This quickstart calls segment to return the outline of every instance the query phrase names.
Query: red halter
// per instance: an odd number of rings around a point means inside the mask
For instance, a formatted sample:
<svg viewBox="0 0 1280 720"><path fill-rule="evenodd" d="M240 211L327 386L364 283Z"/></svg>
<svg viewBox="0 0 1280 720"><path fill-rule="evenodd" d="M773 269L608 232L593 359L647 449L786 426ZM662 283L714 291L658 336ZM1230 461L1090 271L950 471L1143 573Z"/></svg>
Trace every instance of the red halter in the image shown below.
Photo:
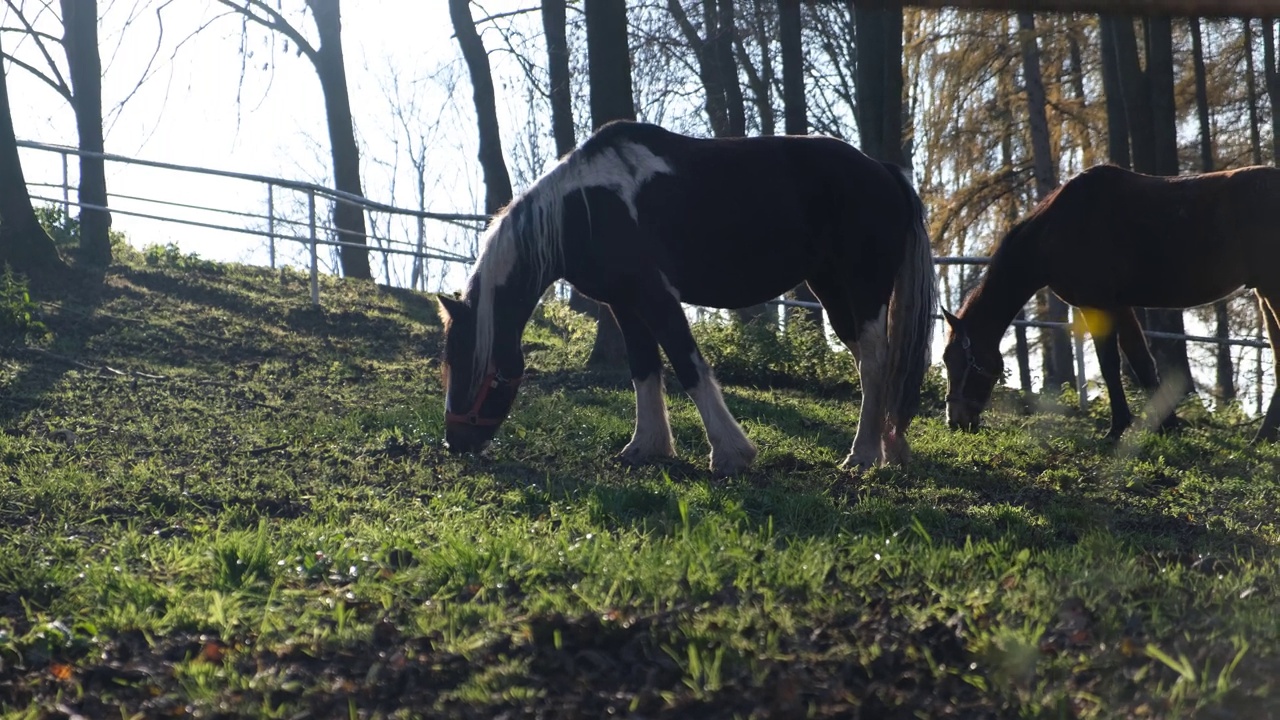
<svg viewBox="0 0 1280 720"><path fill-rule="evenodd" d="M491 366L489 370L482 380L479 390L470 410L464 414L457 414L446 411L446 422L461 423L477 426L497 426L506 418L488 418L480 416L480 409L491 391L500 387L508 387L514 392L522 382L522 375L514 378L505 378L495 367Z"/></svg>

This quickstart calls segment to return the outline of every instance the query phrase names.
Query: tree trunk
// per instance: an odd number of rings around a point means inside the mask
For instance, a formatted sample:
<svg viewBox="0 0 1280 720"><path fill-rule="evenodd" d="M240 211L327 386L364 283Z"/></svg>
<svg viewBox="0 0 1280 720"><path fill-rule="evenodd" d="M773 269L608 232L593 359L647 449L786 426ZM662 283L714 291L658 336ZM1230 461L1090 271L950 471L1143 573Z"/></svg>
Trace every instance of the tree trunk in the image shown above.
<svg viewBox="0 0 1280 720"><path fill-rule="evenodd" d="M1037 198L1042 201L1057 187L1058 181L1047 118L1047 102L1040 65L1040 56L1033 12L1018 12L1018 19L1024 79L1027 92L1028 110ZM1064 328L1047 328L1042 331L1042 345L1044 353L1044 389L1052 394L1059 393L1064 385L1075 386L1075 375L1070 331ZM1041 290L1044 295L1042 320L1049 322L1067 322L1068 305L1049 290Z"/></svg>
<svg viewBox="0 0 1280 720"><path fill-rule="evenodd" d="M333 163L335 189L362 198L359 149L356 142L345 70L344 56L341 39L340 0L306 0L315 20L320 43L316 49L315 64L324 96ZM362 279L371 279L363 206L337 201L334 205L334 224L339 234L341 266L344 276Z"/></svg>
<svg viewBox="0 0 1280 720"><path fill-rule="evenodd" d="M1102 56L1102 75L1106 107L1108 138L1108 158L1111 163L1127 169L1132 167L1124 97L1120 77L1119 60L1116 42L1116 25L1120 21L1111 16L1101 15L1100 20L1101 50Z"/></svg>
<svg viewBox="0 0 1280 720"><path fill-rule="evenodd" d="M905 166L909 165L903 146L903 104L902 41L903 20L901 7L857 4L854 9L857 52L856 77L857 99L857 121L862 149L869 155L879 160Z"/></svg>
<svg viewBox="0 0 1280 720"><path fill-rule="evenodd" d="M1246 82L1248 113L1250 132L1251 164L1256 165L1262 165L1260 126L1258 111L1258 97L1255 70L1253 38L1250 19L1246 17L1243 21L1244 39L1244 53L1246 64Z"/></svg>
<svg viewBox="0 0 1280 720"><path fill-rule="evenodd" d="M88 264L101 267L111 263L111 250L109 232L111 217L107 211L88 208L82 205L108 207L104 162L100 154L104 152L102 113L101 64L99 55L97 0L61 0L64 30L64 43L73 95L72 104L76 119L80 151L99 154L95 157L81 155L79 159L80 172L78 196L80 204L80 256Z"/></svg>
<svg viewBox="0 0 1280 720"><path fill-rule="evenodd" d="M800 6L800 0L779 0L779 42L781 51L784 112L784 132L789 135L808 135L807 109L804 82L804 55ZM824 327L823 310L815 308L788 308L787 321L801 317L806 318L820 328ZM801 283L791 293L793 299L805 302L818 302L806 283Z"/></svg>
<svg viewBox="0 0 1280 720"><path fill-rule="evenodd" d="M449 10L455 33L470 75L479 134L479 157L485 181L485 213L491 216L495 215L510 202L513 195L509 176L503 155L493 82L487 53L475 27L470 8L470 0L449 0Z"/></svg>
<svg viewBox="0 0 1280 720"><path fill-rule="evenodd" d="M7 87L7 78L0 66L0 264L8 264L14 271L39 279L61 274L66 268L52 240L36 219L20 162Z"/></svg>
<svg viewBox="0 0 1280 720"><path fill-rule="evenodd" d="M1215 169L1210 112L1207 91L1207 81L1200 22L1199 18L1191 18L1189 22L1192 40L1193 66L1197 112L1200 134L1199 138L1201 166L1202 172L1211 172ZM1214 393L1218 403L1228 402L1236 398L1233 361L1230 346L1220 343L1216 348L1216 378ZM1228 303L1224 300L1214 304L1215 322L1215 337L1225 341L1230 336Z"/></svg>
<svg viewBox="0 0 1280 720"><path fill-rule="evenodd" d="M1174 95L1174 68L1171 19L1165 15L1145 18L1147 59L1153 125L1152 130L1156 154L1155 174L1174 176L1179 175L1179 162L1177 140L1177 119ZM1180 377L1191 390L1193 381L1187 351L1186 341L1152 338L1151 346L1164 380L1170 381ZM1186 333L1182 310L1148 309L1148 326L1151 330L1177 334Z"/></svg>
<svg viewBox="0 0 1280 720"><path fill-rule="evenodd" d="M1280 69L1277 68L1273 19L1269 18L1263 18L1262 23L1264 42L1264 75L1266 88L1272 109L1272 124L1273 164L1280 164L1280 112L1276 112L1274 108L1280 108Z"/></svg>
<svg viewBox="0 0 1280 720"><path fill-rule="evenodd" d="M590 89L590 104L593 128L598 128L609 121L617 119L635 119L627 25L626 7L624 3L613 0L584 0L584 11L587 29L588 72ZM588 363L591 367L616 366L626 361L626 352L623 338L611 313L601 312L598 319L596 337Z"/></svg>
<svg viewBox="0 0 1280 720"><path fill-rule="evenodd" d="M576 145L572 105L570 58L566 29L566 0L542 0L541 6L543 27L547 45L552 130L558 157L563 157L572 152ZM574 288L570 286L569 305L571 309L595 317L599 315L598 304L582 295Z"/></svg>
<svg viewBox="0 0 1280 720"><path fill-rule="evenodd" d="M1132 168L1138 172L1155 173L1157 165L1154 139L1152 130L1153 126L1150 91L1146 74L1142 71L1132 17L1119 17L1112 24L1121 94L1123 101L1127 130L1132 150Z"/></svg>
<svg viewBox="0 0 1280 720"><path fill-rule="evenodd" d="M542 20L547 46L552 129L558 157L563 157L572 151L576 145L573 119L569 48L566 29L566 0L542 0Z"/></svg>

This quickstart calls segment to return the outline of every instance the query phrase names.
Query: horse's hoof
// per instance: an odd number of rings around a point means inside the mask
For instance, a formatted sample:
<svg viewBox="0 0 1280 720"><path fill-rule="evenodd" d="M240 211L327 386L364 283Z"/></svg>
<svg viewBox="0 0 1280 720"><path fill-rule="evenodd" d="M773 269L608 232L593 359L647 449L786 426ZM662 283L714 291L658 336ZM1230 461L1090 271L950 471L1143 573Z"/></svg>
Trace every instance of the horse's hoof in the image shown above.
<svg viewBox="0 0 1280 720"><path fill-rule="evenodd" d="M722 478L737 475L749 469L759 451L752 445L748 444L744 447L728 451L712 451L710 459L710 469L713 477Z"/></svg>
<svg viewBox="0 0 1280 720"><path fill-rule="evenodd" d="M881 458L876 455L860 455L851 453L841 464L842 470L861 473L867 471L881 463Z"/></svg>
<svg viewBox="0 0 1280 720"><path fill-rule="evenodd" d="M1175 415L1169 415L1160 425L1158 430L1161 434L1172 433L1176 433L1190 426L1189 422Z"/></svg>
<svg viewBox="0 0 1280 720"><path fill-rule="evenodd" d="M882 447L884 462L891 465L906 465L911 461L912 455L909 445L904 437L897 435L886 435L882 442Z"/></svg>
<svg viewBox="0 0 1280 720"><path fill-rule="evenodd" d="M658 463L675 457L675 451L670 448L651 448L647 449L629 445L616 456L617 461L625 465L634 466L640 466Z"/></svg>

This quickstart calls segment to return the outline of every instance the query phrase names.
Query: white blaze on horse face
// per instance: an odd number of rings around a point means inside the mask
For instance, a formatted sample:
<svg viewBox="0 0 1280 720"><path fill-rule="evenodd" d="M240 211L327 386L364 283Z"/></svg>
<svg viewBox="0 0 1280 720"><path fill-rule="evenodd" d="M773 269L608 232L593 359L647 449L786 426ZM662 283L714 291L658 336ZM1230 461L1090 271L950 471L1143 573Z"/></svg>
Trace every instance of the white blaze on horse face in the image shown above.
<svg viewBox="0 0 1280 720"><path fill-rule="evenodd" d="M633 379L636 395L636 419L633 437L621 454L627 461L638 462L655 457L673 457L675 453L663 388L661 373L657 372L644 379Z"/></svg>
<svg viewBox="0 0 1280 720"><path fill-rule="evenodd" d="M858 341L858 355L859 376L863 394L862 405L851 453L845 462L846 466L853 465L868 467L879 463L882 459L881 436L885 415L884 401L888 352L887 327L887 306L881 308L877 318L864 324L861 329Z"/></svg>
<svg viewBox="0 0 1280 720"><path fill-rule="evenodd" d="M721 390L711 371L699 353L695 351L692 355L692 360L699 373L699 382L687 391L701 415L709 442L712 446L711 461L712 472L719 475L733 474L748 468L758 452L732 415L725 404Z"/></svg>

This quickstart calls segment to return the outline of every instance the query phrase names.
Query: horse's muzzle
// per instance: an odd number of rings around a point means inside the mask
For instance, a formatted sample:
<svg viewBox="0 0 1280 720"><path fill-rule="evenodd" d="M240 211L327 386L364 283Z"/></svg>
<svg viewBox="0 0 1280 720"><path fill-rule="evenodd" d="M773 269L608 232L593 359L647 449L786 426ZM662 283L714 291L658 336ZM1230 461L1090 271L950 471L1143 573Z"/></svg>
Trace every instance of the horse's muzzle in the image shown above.
<svg viewBox="0 0 1280 720"><path fill-rule="evenodd" d="M479 453L488 448L495 434L496 427L481 426L464 423L451 423L446 423L446 441L449 451L456 454L469 453Z"/></svg>

